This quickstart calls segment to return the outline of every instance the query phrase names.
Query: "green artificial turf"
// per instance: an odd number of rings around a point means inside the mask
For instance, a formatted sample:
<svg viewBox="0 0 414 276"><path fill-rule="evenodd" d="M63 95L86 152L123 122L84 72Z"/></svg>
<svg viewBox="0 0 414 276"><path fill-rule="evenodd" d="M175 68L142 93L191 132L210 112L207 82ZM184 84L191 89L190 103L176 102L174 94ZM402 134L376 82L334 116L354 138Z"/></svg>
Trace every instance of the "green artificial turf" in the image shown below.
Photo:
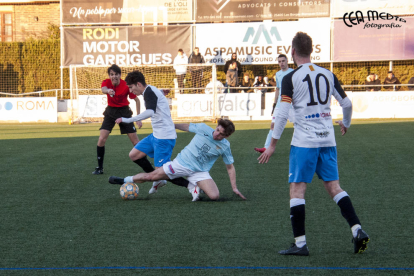
<svg viewBox="0 0 414 276"><path fill-rule="evenodd" d="M280 256L277 252L288 247L293 240L289 216L288 156L293 129L291 125L287 126L274 154L268 164L257 164L258 155L252 148L263 146L271 122L236 122L236 131L229 139L234 157L239 190L247 197L246 202L233 195L224 163L220 158L210 172L220 189L220 199L216 202L206 199L193 203L187 189L169 184L149 197L150 183L139 184L140 194L138 201L123 201L119 195L119 186L110 185L107 180L110 175L127 176L141 172L140 168L127 158L132 145L126 135L120 135L117 126L107 141L104 165L105 175L91 175L96 165L96 146L100 124L69 125L63 124L36 124L0 125L0 275L283 275L401 275L414 274L412 202L414 175L414 125L413 120L365 120L355 122L346 135L341 137L336 126L339 169L342 188L348 192L364 228L371 238L367 252L354 255L351 232L334 201L330 199L317 177L308 186L306 197L306 228L310 257ZM173 157L190 142L194 134L179 132ZM139 137L143 138L152 131L147 123L139 132ZM379 270L382 268L408 268L412 270Z"/></svg>

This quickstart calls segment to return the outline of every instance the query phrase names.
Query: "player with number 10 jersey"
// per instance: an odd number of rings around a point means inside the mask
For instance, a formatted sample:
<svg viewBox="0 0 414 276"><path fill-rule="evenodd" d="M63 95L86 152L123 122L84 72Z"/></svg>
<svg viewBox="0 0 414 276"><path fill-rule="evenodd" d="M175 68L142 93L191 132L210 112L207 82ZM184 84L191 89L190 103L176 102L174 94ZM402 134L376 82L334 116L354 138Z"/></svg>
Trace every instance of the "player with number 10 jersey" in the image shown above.
<svg viewBox="0 0 414 276"><path fill-rule="evenodd" d="M351 103L342 88L336 76L328 70L311 63L307 63L301 65L295 70L284 77L282 83L281 102L294 103L295 129L291 145L298 147L314 148L321 147L331 147L336 145L330 107L331 103L331 96L334 96L342 107L351 107ZM351 122L352 109L346 114L344 114L343 122L346 127L349 127Z"/></svg>

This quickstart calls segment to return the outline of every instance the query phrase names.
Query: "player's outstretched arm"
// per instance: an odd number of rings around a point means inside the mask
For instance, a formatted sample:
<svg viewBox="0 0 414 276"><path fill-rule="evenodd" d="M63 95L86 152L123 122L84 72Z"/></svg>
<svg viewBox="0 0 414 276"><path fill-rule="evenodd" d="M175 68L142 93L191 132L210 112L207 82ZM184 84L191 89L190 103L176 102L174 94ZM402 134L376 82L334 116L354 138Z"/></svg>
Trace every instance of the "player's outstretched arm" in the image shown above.
<svg viewBox="0 0 414 276"><path fill-rule="evenodd" d="M233 164L227 165L226 163L226 167L230 180L233 191L233 192L243 199L246 200L246 199L240 191L238 190L236 182L236 173L235 168Z"/></svg>
<svg viewBox="0 0 414 276"><path fill-rule="evenodd" d="M134 99L136 103L136 107L137 115L141 114L140 113L140 99L138 97L134 98ZM139 129L142 128L142 123L141 121L137 121L136 123Z"/></svg>
<svg viewBox="0 0 414 276"><path fill-rule="evenodd" d="M110 94L108 95L113 96L115 95L115 91L112 89L110 89L105 86L101 88L102 93L105 94Z"/></svg>
<svg viewBox="0 0 414 276"><path fill-rule="evenodd" d="M175 124L175 129L181 130L183 131L187 131L188 133L189 129L189 124Z"/></svg>

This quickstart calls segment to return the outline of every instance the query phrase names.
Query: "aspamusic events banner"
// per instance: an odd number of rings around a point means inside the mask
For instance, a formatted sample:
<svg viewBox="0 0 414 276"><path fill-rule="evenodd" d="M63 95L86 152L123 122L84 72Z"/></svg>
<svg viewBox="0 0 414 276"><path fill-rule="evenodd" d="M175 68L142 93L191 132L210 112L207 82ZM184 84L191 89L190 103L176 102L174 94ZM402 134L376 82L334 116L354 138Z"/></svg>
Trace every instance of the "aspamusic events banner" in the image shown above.
<svg viewBox="0 0 414 276"><path fill-rule="evenodd" d="M57 97L47 97L29 98L25 98L0 98L0 121L17 122L57 122Z"/></svg>
<svg viewBox="0 0 414 276"><path fill-rule="evenodd" d="M223 0L219 1L215 0L197 0L196 18L196 22L230 21L256 21L271 20L294 19L316 17L330 17L330 0L276 0L272 1L258 0Z"/></svg>
<svg viewBox="0 0 414 276"><path fill-rule="evenodd" d="M62 25L91 24L128 24L164 22L187 22L192 21L193 0L110 0L81 0L61 0Z"/></svg>
<svg viewBox="0 0 414 276"><path fill-rule="evenodd" d="M414 59L414 17L403 17L405 22L391 20L393 21L379 19L370 21L365 16L365 22L361 22L357 25L351 25L350 21L334 20L333 45L333 60L337 62L340 61L364 61L387 60L405 60ZM346 23L352 27L347 26Z"/></svg>
<svg viewBox="0 0 414 276"><path fill-rule="evenodd" d="M334 0L333 3L333 16L336 17L342 18L345 13L349 13L359 11L366 15L369 10L374 10L380 12L385 12L389 13L393 15L401 15L414 14L414 2L411 0L355 0Z"/></svg>
<svg viewBox="0 0 414 276"><path fill-rule="evenodd" d="M261 93L246 93L242 94L238 93L225 93L217 95L216 114L218 116L260 116L261 112ZM178 117L202 117L204 116L209 117L213 116L214 107L213 103L214 99L214 95L209 94L205 95L195 94L176 94L177 102L177 113Z"/></svg>
<svg viewBox="0 0 414 276"><path fill-rule="evenodd" d="M222 65L231 58L232 53L237 53L239 62L244 65L251 64L272 64L277 63L277 55L284 54L288 56L291 63L291 47L292 39L298 31L305 32L312 37L313 43L313 52L310 59L314 62L330 62L330 19L303 19L298 21L286 22L239 23L211 24L201 24L196 26L196 44L200 49L201 54L204 55L206 62Z"/></svg>
<svg viewBox="0 0 414 276"><path fill-rule="evenodd" d="M147 26L143 27L81 27L63 28L64 56L62 66L77 65L96 65L107 66L114 63L120 66L133 65L172 64L179 48L182 48L185 52L189 53L191 49L191 26Z"/></svg>

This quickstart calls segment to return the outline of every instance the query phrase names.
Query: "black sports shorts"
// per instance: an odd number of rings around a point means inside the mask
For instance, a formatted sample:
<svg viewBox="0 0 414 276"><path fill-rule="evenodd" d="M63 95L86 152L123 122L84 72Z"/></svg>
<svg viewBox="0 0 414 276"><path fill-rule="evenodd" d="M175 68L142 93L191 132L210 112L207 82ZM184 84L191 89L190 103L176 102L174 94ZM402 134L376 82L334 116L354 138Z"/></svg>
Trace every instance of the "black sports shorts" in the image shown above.
<svg viewBox="0 0 414 276"><path fill-rule="evenodd" d="M104 129L109 131L110 133L115 125L115 120L122 117L127 118L131 118L133 114L133 113L129 107L130 106L119 107L115 107L107 106L103 114L104 116L104 120L100 129ZM120 123L119 125L121 134L134 133L136 133L135 123Z"/></svg>

